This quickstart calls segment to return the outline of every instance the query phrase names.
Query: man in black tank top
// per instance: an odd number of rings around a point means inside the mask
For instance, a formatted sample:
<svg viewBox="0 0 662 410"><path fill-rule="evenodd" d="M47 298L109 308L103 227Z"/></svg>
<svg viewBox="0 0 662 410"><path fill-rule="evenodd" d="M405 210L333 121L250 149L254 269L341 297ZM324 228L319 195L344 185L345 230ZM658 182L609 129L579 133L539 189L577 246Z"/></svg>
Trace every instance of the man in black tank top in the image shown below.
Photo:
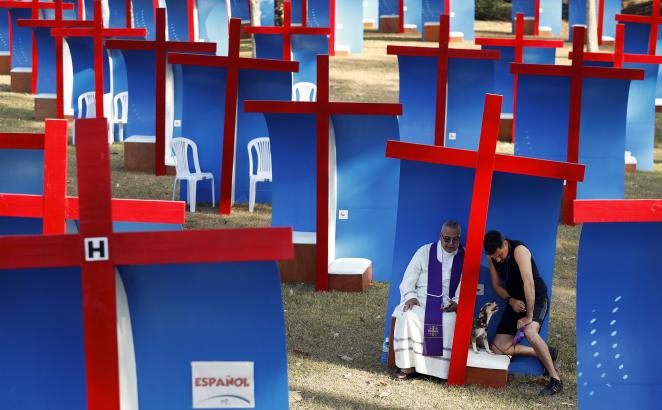
<svg viewBox="0 0 662 410"><path fill-rule="evenodd" d="M484 237L484 248L486 252L494 290L508 305L504 312L492 345L493 350L510 355L520 355L537 356L550 376L550 381L540 393L542 395L553 395L562 392L562 383L554 365L557 357L556 349L548 346L538 333L548 313L549 302L547 286L538 271L537 267L529 249L520 241L504 238L498 231L489 231ZM522 330L531 347L513 343L518 330Z"/></svg>

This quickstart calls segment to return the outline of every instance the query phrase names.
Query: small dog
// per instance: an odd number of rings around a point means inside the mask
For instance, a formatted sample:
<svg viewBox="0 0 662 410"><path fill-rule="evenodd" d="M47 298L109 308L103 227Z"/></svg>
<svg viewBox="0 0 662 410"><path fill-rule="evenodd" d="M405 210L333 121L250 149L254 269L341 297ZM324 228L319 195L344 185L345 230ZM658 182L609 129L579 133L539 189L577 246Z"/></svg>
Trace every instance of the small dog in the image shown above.
<svg viewBox="0 0 662 410"><path fill-rule="evenodd" d="M478 354L477 341L481 343L489 354L495 354L489 349L488 336L488 326L491 318L499 309L499 308L496 302L488 302L480 310L478 317L474 320L471 337L471 343L474 352Z"/></svg>

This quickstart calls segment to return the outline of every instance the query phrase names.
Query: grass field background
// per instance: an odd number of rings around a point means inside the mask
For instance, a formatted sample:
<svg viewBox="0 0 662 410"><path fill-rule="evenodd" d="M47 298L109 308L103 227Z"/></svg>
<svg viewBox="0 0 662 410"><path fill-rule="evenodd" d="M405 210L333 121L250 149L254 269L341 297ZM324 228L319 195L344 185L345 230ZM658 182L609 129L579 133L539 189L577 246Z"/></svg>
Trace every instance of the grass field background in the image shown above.
<svg viewBox="0 0 662 410"><path fill-rule="evenodd" d="M565 391L559 396L543 399L536 396L544 382L542 378L512 377L507 388L498 390L478 387L452 388L433 378L424 378L398 383L379 361L386 313L387 283L374 283L365 294L315 293L312 287L304 285L282 285L286 319L291 407L295 409L431 409L450 407L459 409L566 408L577 406L575 339L575 295L577 250L580 228L559 225L549 343L560 348L560 373L565 383ZM396 57L386 55L386 45L390 43L421 45L414 35L388 35L367 31L364 55L331 59L331 96L338 101L398 102L398 72ZM113 195L120 198L170 199L173 178L123 172L123 149L121 144L112 144L111 151ZM201 229L270 226L271 212L269 206L257 205L255 214L247 213L247 206L235 206L230 217L219 216L216 209L200 204L195 214L187 213L186 229ZM0 76L0 130L5 131L42 131L43 123L33 121L33 97L25 94L15 94L8 91L8 76ZM662 198L662 137L656 140L655 167L653 172L628 174L626 178L626 198ZM479 36L504 36L509 32L509 23L480 21L476 25ZM68 191L70 195L76 194L75 151L70 145ZM557 53L559 64L567 64L568 45ZM498 149L501 153L512 153L512 144L500 143ZM241 52L250 55L250 41L244 41ZM656 125L658 135L662 135L662 117L658 116ZM340 356L350 357L351 361L341 360ZM467 43L458 47L473 47Z"/></svg>

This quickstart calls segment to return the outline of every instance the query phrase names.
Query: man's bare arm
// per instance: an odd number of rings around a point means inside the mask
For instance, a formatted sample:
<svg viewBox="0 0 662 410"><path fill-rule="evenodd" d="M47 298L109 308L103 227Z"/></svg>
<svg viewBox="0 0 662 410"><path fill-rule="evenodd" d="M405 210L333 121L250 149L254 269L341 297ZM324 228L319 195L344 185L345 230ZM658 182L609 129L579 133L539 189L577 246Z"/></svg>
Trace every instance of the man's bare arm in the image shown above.
<svg viewBox="0 0 662 410"><path fill-rule="evenodd" d="M527 318L532 320L535 303L535 287L533 277L530 251L524 246L518 246L514 252L515 261L517 262L522 278L526 302L526 308Z"/></svg>

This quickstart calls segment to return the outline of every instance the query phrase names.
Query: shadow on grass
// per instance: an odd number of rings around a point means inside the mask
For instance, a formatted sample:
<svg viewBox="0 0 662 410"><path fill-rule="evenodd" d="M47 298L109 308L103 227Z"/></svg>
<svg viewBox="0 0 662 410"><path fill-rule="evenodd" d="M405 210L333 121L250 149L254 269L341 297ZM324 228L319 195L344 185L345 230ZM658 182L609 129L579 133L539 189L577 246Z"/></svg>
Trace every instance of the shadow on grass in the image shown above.
<svg viewBox="0 0 662 410"><path fill-rule="evenodd" d="M323 392L319 392L306 388L296 390L302 393L304 400L298 403L303 404L307 401L313 401L317 404L323 404L332 406L333 408L344 409L358 409L363 408L397 410L408 410L410 407L400 406L395 406L392 404L376 404L371 401L363 401L355 400L345 397L341 394L335 394ZM290 407L296 408L296 402L295 405Z"/></svg>

